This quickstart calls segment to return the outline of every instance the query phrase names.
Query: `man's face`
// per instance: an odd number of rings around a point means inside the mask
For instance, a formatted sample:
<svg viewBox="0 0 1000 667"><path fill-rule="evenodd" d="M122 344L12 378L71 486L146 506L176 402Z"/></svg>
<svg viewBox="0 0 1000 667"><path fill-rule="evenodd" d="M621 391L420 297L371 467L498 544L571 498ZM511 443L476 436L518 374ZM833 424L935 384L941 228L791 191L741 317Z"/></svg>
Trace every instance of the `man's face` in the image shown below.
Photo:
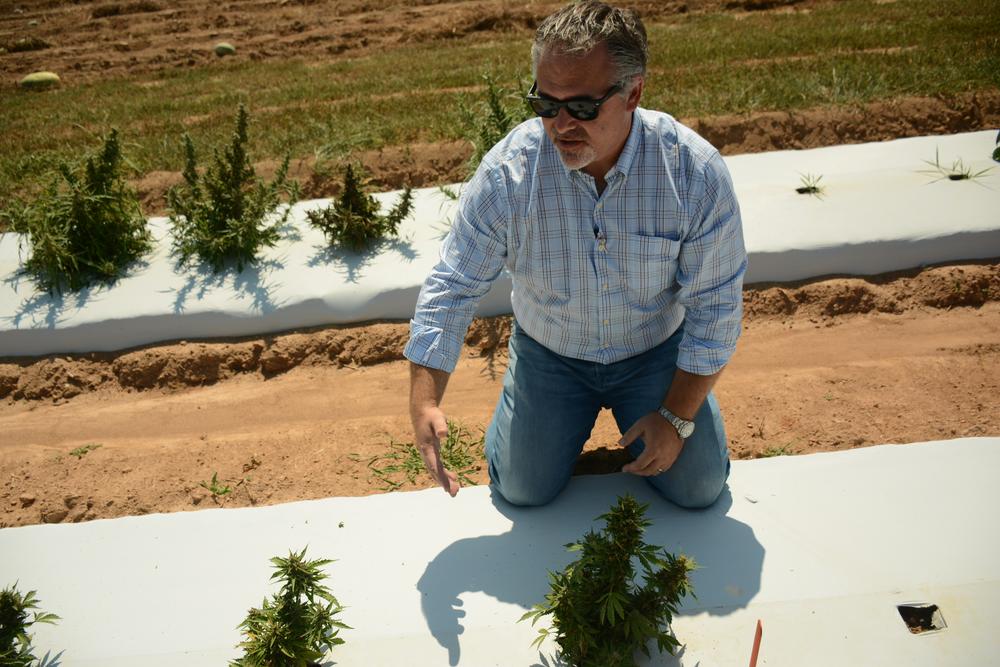
<svg viewBox="0 0 1000 667"><path fill-rule="evenodd" d="M600 180L617 160L630 130L632 113L638 104L643 84L639 77L626 97L616 93L601 105L598 118L588 121L576 120L562 107L555 118L543 118L543 124L547 134L557 149L565 165L571 169L580 169ZM597 100L605 96L616 82L614 69L605 45L601 44L583 57L567 55L552 49L545 49L539 58L536 70L537 95L560 101L583 97Z"/></svg>

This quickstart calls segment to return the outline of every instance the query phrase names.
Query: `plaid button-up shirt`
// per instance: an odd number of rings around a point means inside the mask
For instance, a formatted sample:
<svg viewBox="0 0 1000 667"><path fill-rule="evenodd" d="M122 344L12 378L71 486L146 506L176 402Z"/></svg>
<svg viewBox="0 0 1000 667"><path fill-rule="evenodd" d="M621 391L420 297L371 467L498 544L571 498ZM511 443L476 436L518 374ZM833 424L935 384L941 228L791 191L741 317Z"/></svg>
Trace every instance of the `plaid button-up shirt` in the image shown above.
<svg viewBox="0 0 1000 667"><path fill-rule="evenodd" d="M606 176L606 188L599 196L591 176L565 167L537 117L520 125L489 152L462 193L452 229L442 245L441 258L420 292L404 356L421 365L452 372L478 301L505 267L513 278L512 307L519 326L537 341L560 355L607 364L642 353L665 340L684 323L677 366L694 374L709 375L723 368L732 354L741 329L743 275L747 265L740 214L729 173L719 153L710 144L667 114L640 109L634 113L632 128L616 164Z"/></svg>

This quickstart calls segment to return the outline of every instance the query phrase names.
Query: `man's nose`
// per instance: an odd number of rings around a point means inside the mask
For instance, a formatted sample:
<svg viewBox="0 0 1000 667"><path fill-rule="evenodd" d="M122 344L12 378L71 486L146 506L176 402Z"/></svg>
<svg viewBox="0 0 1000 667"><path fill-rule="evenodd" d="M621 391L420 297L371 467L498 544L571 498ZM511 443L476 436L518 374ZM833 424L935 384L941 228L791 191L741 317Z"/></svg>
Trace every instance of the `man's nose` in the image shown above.
<svg viewBox="0 0 1000 667"><path fill-rule="evenodd" d="M554 120L555 129L560 133L563 133L572 128L575 127L578 121L570 115L568 111L565 107L561 107L559 110L557 115Z"/></svg>

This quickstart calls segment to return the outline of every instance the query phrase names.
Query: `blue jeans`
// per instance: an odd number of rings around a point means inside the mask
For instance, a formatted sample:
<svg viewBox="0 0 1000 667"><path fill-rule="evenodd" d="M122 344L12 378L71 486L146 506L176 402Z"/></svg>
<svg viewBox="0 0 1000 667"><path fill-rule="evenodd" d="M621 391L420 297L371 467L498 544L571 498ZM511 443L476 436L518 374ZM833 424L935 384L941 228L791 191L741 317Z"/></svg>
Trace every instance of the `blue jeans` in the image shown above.
<svg viewBox="0 0 1000 667"><path fill-rule="evenodd" d="M486 435L485 449L492 485L510 504L525 506L543 505L555 498L568 483L577 460L602 408L609 408L623 434L636 420L660 406L673 379L683 327L655 348L634 357L607 365L560 356L532 339L515 324L509 344L509 362L494 416ZM685 442L679 458L666 472L646 479L663 497L684 508L703 508L712 505L723 490L730 466L723 422L715 397L710 394L695 417L696 432ZM628 447L633 460L642 452L644 445L640 438Z"/></svg>

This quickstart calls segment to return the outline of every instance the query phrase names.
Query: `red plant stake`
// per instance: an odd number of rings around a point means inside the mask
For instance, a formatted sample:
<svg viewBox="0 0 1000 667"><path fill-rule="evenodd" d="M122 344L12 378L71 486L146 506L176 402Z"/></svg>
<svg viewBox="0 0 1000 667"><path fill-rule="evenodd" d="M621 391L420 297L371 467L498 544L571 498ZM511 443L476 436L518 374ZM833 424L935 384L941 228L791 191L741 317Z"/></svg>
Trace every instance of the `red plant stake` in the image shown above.
<svg viewBox="0 0 1000 667"><path fill-rule="evenodd" d="M762 622L758 619L756 627L755 635L749 667L756 667L759 650L762 637Z"/></svg>

